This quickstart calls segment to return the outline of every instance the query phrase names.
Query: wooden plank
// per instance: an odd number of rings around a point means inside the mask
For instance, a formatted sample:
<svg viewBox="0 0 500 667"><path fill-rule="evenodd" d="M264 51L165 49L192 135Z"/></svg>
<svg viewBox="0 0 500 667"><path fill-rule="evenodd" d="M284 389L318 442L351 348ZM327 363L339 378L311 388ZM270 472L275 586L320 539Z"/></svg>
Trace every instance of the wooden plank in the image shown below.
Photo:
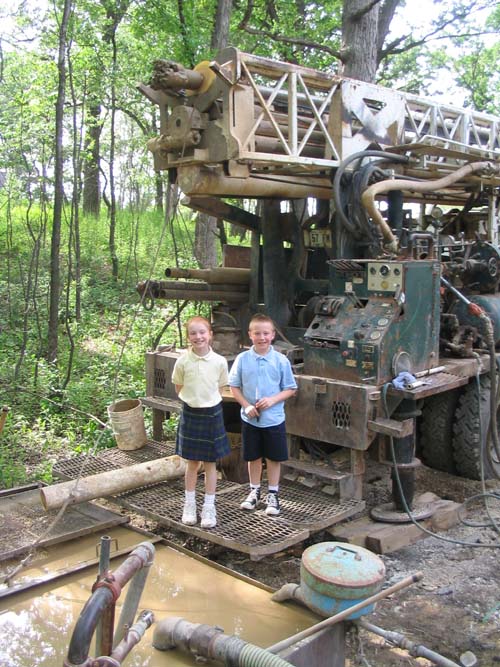
<svg viewBox="0 0 500 667"><path fill-rule="evenodd" d="M420 528L412 523L408 524L385 524L385 526L372 531L367 535L365 544L368 549L378 554L383 554L391 552L414 543L427 536Z"/></svg>
<svg viewBox="0 0 500 667"><path fill-rule="evenodd" d="M413 523L395 524L376 522L366 516L343 525L335 526L328 531L334 539L365 547L379 554L389 553L403 547L410 545L429 536ZM429 503L434 508L434 514L430 518L419 522L424 528L433 532L447 530L458 523L458 511L461 505L455 502L441 499L433 495L434 499ZM418 497L415 502L416 508L420 503Z"/></svg>
<svg viewBox="0 0 500 667"><path fill-rule="evenodd" d="M456 375L446 372L442 372L434 375L422 377L423 384L415 389L397 389L392 386L389 390L390 394L399 396L407 399L418 400L462 386L469 382L469 376L462 376Z"/></svg>
<svg viewBox="0 0 500 667"><path fill-rule="evenodd" d="M296 471L300 474L305 475L312 475L323 479L335 481L343 479L351 475L349 472L336 470L328 466L320 466L310 462L290 459L282 463L282 467L285 468Z"/></svg>
<svg viewBox="0 0 500 667"><path fill-rule="evenodd" d="M369 431L399 438L405 437L412 434L414 429L414 424L413 419L408 419L400 421L386 418L380 418L374 421L370 419L367 424Z"/></svg>

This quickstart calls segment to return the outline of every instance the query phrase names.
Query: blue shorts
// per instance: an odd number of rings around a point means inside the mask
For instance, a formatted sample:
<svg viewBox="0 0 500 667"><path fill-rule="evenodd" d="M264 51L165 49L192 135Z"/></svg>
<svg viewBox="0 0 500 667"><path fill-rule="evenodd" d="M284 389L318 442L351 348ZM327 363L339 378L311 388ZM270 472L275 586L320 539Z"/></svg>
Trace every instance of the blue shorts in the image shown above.
<svg viewBox="0 0 500 667"><path fill-rule="evenodd" d="M243 457L245 461L253 461L260 458L264 458L277 462L288 460L288 451L285 422L276 426L264 427L257 427L242 421L242 431Z"/></svg>

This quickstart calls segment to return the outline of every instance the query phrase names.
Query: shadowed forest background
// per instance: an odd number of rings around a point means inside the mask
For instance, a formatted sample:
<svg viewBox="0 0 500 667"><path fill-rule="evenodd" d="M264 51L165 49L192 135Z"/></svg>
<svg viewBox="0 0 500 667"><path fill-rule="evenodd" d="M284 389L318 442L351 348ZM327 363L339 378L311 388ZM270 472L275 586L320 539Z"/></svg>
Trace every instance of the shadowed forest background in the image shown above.
<svg viewBox="0 0 500 667"><path fill-rule="evenodd" d="M330 0L320 5L303 0L202 0L157 0L137 3L130 0L59 0L53 4L9 3L0 11L3 26L0 45L0 402L10 408L0 440L0 489L35 480L50 481L52 463L60 456L114 445L111 431L105 428L107 406L118 398L142 396L144 389L144 354L159 343L184 342L180 320L207 309L203 304L189 303L179 317L177 302L142 304L135 288L138 281L161 276L167 266L206 267L218 264L222 242L249 243L237 229L182 206L182 195L164 174L155 174L146 141L159 132L156 110L136 89L136 83L150 80L153 59L168 58L192 67L229 44L252 53L361 79L500 115L500 8L491 0L430 2L418 13L402 0ZM237 203L250 210L256 202L246 201Z"/></svg>

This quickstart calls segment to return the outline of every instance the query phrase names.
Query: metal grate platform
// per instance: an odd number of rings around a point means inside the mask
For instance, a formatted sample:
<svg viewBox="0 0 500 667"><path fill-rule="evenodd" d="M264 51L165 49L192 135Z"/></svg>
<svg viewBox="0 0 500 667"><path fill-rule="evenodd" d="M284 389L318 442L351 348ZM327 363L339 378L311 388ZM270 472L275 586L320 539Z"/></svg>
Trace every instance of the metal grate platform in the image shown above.
<svg viewBox="0 0 500 667"><path fill-rule="evenodd" d="M255 560L287 548L308 538L311 533L327 528L362 511L365 505L363 501L353 500L333 500L330 494L285 480L280 484L280 497L281 513L279 517L268 517L262 508L252 512L242 510L239 505L249 492L247 486L224 480L218 483L216 496L218 525L211 530L203 530L196 526L186 526L180 522L184 500L184 484L182 478L129 491L114 497L117 503L133 511L180 531L194 535L220 545L246 553ZM116 449L107 450L95 457L89 457L84 467L84 476L174 454L174 444L149 441L144 448L128 452ZM79 476L82 463L82 456L57 463L54 467L54 474L65 479L73 479ZM200 514L203 500L203 481L200 477L197 488L198 510Z"/></svg>
<svg viewBox="0 0 500 667"><path fill-rule="evenodd" d="M127 518L91 503L82 503L77 506L67 508L65 512L55 525L52 525L57 514L56 510L45 512L40 501L39 489L26 487L26 489L13 490L11 493L3 492L0 498L0 561L12 558L30 550L33 544L37 541L37 549L99 531L104 531L114 526L128 522ZM50 527L50 532L44 536Z"/></svg>

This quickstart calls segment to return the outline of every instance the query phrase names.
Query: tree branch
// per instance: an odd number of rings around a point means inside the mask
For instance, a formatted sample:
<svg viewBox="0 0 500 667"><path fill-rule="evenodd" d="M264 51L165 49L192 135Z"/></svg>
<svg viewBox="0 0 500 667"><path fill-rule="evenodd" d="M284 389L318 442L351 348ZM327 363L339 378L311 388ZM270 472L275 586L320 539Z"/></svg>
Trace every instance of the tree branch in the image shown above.
<svg viewBox="0 0 500 667"><path fill-rule="evenodd" d="M248 0L247 5L243 18L238 26L239 30L246 30L247 26L248 23L252 15L254 6L254 0Z"/></svg>
<svg viewBox="0 0 500 667"><path fill-rule="evenodd" d="M360 20L363 16L367 14L378 4L384 0L370 0L367 5L358 11L354 13L349 15L349 20L355 22Z"/></svg>
<svg viewBox="0 0 500 667"><path fill-rule="evenodd" d="M261 36L283 43L301 46L325 52L335 58L340 59L340 52L322 44L300 38L296 38L288 37L267 31L255 29L248 26L243 26L245 31L250 34Z"/></svg>
<svg viewBox="0 0 500 667"><path fill-rule="evenodd" d="M409 43L399 48L396 46L409 37L409 34L397 40L395 40L387 47L381 51L380 61L389 55L396 55L404 53L425 43L433 41L453 39L478 37L485 35L497 35L499 31L478 31L480 32L462 33L451 35L440 35L430 38L426 36L418 40L407 42Z"/></svg>

